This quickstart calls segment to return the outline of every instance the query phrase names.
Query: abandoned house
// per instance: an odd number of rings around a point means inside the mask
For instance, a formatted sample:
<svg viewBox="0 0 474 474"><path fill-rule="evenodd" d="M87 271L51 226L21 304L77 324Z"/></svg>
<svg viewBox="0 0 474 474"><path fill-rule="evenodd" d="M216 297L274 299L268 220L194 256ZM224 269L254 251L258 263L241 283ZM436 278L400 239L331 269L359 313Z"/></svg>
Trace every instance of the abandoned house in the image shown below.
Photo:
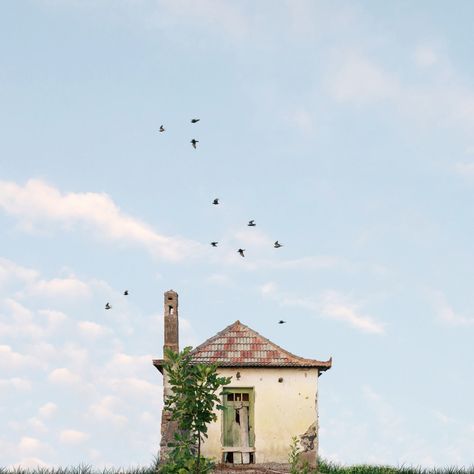
<svg viewBox="0 0 474 474"><path fill-rule="evenodd" d="M296 356L283 349L240 322L237 321L192 350L193 360L197 363L216 363L221 376L232 377L231 384L224 387L222 404L225 410L216 410L217 421L208 425L208 436L202 447L202 454L219 462L236 464L287 463L290 443L293 436L299 436L302 458L314 466L317 460L318 444L318 377L332 366L332 358L325 362ZM171 290L164 293L164 347L177 352L179 347L178 294ZM169 420L169 413L162 413L161 435L161 453L166 456L168 442L172 441L175 424ZM163 397L167 397L171 391L163 369L163 359L154 359L153 364L163 375Z"/></svg>

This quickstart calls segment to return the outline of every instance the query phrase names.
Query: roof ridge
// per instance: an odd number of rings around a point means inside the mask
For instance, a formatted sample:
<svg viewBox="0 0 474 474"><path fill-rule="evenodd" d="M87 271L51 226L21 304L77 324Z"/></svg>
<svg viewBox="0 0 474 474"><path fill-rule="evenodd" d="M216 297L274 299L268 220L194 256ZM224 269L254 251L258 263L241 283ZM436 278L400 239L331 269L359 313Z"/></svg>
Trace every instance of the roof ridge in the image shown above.
<svg viewBox="0 0 474 474"><path fill-rule="evenodd" d="M263 336L258 332L247 326L241 323L241 324L261 338L266 342L274 346L289 356L292 357L299 359L301 361L317 361L314 359L309 359L299 356L296 355L284 349L280 346L264 336ZM320 362L322 361L318 361L316 362Z"/></svg>
<svg viewBox="0 0 474 474"><path fill-rule="evenodd" d="M189 354L193 354L197 352L203 347L207 345L212 342L219 337L233 326L238 324L243 325L239 320L236 320L235 322L229 325L217 333L213 336L212 336L199 345L194 348Z"/></svg>
<svg viewBox="0 0 474 474"><path fill-rule="evenodd" d="M250 335L260 340L263 344L267 344L274 350L280 353L280 359L281 355L290 360L286 363L293 363L297 365L306 366L306 365L322 367L326 370L332 366L332 357L327 361L321 361L314 359L310 359L298 356L288 351L264 336L257 331L244 324L238 320L237 320L223 329L213 336L209 338L191 351L191 355L195 355L198 360L199 358L199 352L208 352L204 349L215 341L222 337L226 337L226 333L230 332L235 326L239 326L248 331Z"/></svg>

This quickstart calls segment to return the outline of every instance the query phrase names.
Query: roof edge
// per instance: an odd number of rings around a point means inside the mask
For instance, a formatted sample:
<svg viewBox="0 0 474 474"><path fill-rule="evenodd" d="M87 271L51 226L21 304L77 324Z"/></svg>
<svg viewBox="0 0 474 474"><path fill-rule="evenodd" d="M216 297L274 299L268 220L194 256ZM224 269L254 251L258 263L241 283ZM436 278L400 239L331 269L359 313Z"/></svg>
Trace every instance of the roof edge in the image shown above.
<svg viewBox="0 0 474 474"><path fill-rule="evenodd" d="M286 368L290 369L307 368L317 368L321 372L328 370L332 367L332 356L328 361L319 361L315 360L307 359L308 363L304 365L304 361L301 365L277 364L273 365L253 363L241 364L243 363L219 363L217 360L216 364L218 368L234 367L235 368L269 368L267 369L276 368ZM159 372L163 374L164 359L153 359L152 362ZM206 363L201 362L202 364L207 365Z"/></svg>

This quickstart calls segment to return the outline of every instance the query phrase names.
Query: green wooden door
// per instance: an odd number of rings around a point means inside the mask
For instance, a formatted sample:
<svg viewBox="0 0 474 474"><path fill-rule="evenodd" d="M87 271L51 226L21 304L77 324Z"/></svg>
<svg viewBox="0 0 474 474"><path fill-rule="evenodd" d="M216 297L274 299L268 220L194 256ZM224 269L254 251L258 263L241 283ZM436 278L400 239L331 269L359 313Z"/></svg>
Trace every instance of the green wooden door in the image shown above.
<svg viewBox="0 0 474 474"><path fill-rule="evenodd" d="M250 457L249 452L253 452L250 448L254 447L255 436L254 435L254 393L252 388L224 388L223 403L224 408L223 413L223 448L229 452L239 453L238 461L236 461L237 456L234 456L234 463L241 462L245 464L249 463ZM242 450L229 450L233 447L238 448L242 448Z"/></svg>

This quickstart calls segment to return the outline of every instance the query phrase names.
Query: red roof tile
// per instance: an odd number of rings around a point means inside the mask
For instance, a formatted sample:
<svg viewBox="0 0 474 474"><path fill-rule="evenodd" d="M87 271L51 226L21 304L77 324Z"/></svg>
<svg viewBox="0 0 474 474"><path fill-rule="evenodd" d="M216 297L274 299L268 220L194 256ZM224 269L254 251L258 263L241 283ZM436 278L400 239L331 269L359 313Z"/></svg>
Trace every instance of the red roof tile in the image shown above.
<svg viewBox="0 0 474 474"><path fill-rule="evenodd" d="M327 361L321 361L299 357L283 349L239 321L236 321L191 351L195 363L216 364L220 367L294 367L307 368L314 367L323 372L332 366L332 358ZM153 360L154 365L161 371L163 360Z"/></svg>

